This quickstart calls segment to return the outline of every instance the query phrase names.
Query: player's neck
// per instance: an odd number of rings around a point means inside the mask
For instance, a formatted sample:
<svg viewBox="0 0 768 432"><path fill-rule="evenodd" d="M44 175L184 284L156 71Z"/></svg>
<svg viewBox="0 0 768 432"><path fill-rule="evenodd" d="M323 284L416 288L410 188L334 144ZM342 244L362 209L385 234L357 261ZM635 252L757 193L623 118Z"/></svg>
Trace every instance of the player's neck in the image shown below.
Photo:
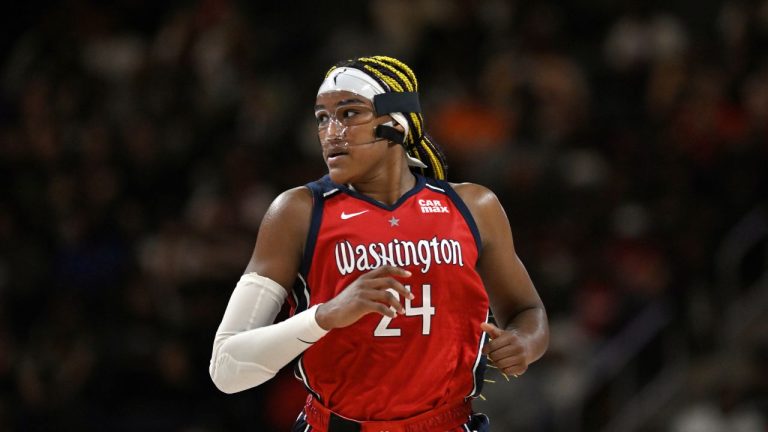
<svg viewBox="0 0 768 432"><path fill-rule="evenodd" d="M347 185L352 189L375 200L388 205L392 205L402 196L413 188L416 183L416 178L405 165L403 165L386 169L374 176L369 180ZM387 171L398 171L391 173Z"/></svg>

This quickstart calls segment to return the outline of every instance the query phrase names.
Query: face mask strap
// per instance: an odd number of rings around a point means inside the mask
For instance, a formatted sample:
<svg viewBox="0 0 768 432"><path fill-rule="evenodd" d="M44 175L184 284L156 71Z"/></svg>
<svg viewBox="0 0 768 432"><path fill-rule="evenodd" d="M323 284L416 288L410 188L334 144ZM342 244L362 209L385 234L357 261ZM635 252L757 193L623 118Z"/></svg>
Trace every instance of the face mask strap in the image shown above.
<svg viewBox="0 0 768 432"><path fill-rule="evenodd" d="M392 126L392 122L382 124L378 125L374 130L374 135L378 138L386 139L399 144L403 144L405 139L405 135L401 132L396 129Z"/></svg>
<svg viewBox="0 0 768 432"><path fill-rule="evenodd" d="M386 93L378 94L373 97L373 104L376 111L377 115L381 115L395 113L420 113L421 109L418 94L417 92L388 92Z"/></svg>
<svg viewBox="0 0 768 432"><path fill-rule="evenodd" d="M393 115L396 121L403 126L407 134L408 125L402 113L420 113L421 109L418 94L417 92L388 92L375 95L373 98L373 103L376 114L380 116L387 114ZM401 132L394 128L391 123L377 126L375 130L375 136L381 138L387 139L400 144L404 144L405 138L405 133Z"/></svg>
<svg viewBox="0 0 768 432"><path fill-rule="evenodd" d="M393 127L393 122L389 122L378 125L375 129L375 137L385 139L402 145L404 143L405 135ZM406 149L406 157L408 161L408 165L421 168L427 168L427 165L420 160L410 155Z"/></svg>

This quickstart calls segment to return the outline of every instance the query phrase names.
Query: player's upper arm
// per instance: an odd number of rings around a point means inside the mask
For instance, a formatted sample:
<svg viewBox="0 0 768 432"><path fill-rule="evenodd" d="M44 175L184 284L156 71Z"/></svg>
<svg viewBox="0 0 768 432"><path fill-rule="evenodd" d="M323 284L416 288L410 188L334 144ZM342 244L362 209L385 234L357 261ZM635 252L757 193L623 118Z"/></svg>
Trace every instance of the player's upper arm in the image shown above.
<svg viewBox="0 0 768 432"><path fill-rule="evenodd" d="M507 216L501 204L495 194L485 187L470 183L454 184L455 190L467 205L475 220L482 240L482 248L478 263L478 268L489 295L496 320L502 326L506 326L511 318L526 309L544 307L524 266L516 253L511 230Z"/></svg>
<svg viewBox="0 0 768 432"><path fill-rule="evenodd" d="M290 290L295 279L301 260L310 223L312 206L312 194L306 187L298 187L284 192L273 201L263 219L261 224L252 256L245 272L254 272L271 279L283 286L286 290Z"/></svg>

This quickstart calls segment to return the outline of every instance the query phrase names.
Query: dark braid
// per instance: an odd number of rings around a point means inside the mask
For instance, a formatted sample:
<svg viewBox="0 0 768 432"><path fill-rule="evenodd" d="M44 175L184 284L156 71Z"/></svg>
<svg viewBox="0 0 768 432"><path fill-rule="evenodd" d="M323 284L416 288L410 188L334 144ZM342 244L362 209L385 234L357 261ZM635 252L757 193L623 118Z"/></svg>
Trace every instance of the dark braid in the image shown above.
<svg viewBox="0 0 768 432"><path fill-rule="evenodd" d="M342 61L329 70L327 76L335 69L339 67L351 67L362 71L377 81L386 91L395 92L418 92L418 82L414 73L406 64L392 57L380 56L372 56ZM411 168L420 171L423 175L437 179L445 180L447 176L447 163L446 158L442 150L424 130L424 121L421 113L403 113L409 123L409 131L403 144L408 153L426 164L428 168Z"/></svg>

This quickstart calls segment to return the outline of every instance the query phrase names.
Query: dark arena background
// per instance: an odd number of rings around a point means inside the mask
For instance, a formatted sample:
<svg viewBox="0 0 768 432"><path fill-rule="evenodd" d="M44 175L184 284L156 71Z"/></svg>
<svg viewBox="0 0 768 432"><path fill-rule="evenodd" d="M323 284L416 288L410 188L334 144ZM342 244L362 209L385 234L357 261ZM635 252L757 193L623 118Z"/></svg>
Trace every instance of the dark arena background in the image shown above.
<svg viewBox="0 0 768 432"><path fill-rule="evenodd" d="M493 371L475 408L489 414L493 431L578 431L766 432L768 422L768 0L614 2L607 0L562 1L382 0L345 2L72 0L15 2L3 6L0 74L0 431L286 431L300 410L306 393L288 370L260 387L230 396L217 391L207 374L213 337L232 289L247 264L265 208L278 193L324 174L312 111L316 91L327 68L340 59L376 54L395 55L411 65L419 78L427 129L448 154L449 180L477 182L494 189L507 210L518 250L548 308L552 337L550 350L525 376L509 382Z"/></svg>

